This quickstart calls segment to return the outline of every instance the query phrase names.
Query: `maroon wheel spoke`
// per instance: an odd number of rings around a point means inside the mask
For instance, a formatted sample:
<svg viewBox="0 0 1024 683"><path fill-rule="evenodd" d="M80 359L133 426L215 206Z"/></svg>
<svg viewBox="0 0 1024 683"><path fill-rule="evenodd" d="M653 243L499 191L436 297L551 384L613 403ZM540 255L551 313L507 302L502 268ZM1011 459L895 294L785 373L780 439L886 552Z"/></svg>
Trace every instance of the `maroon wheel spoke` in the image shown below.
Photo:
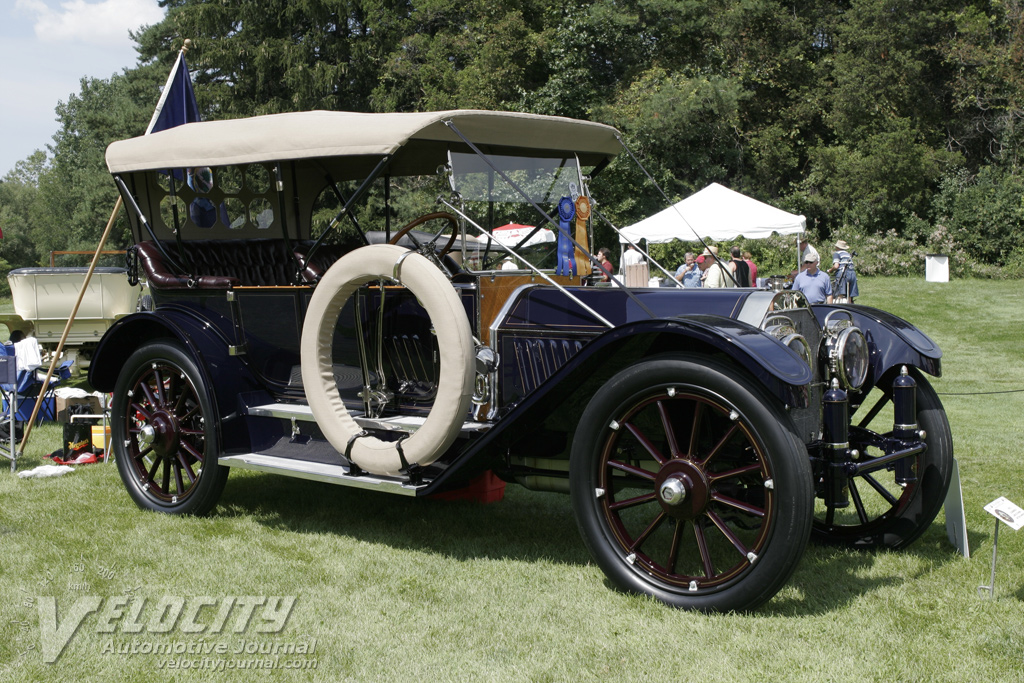
<svg viewBox="0 0 1024 683"><path fill-rule="evenodd" d="M724 536L728 539L740 554L745 557L748 557L749 551L742 542L732 531L721 517L709 509L706 513L707 516Z"/></svg>
<svg viewBox="0 0 1024 683"><path fill-rule="evenodd" d="M669 573L674 574L677 572L678 555L682 540L682 536L685 523L677 520L673 533L671 545L669 552L669 560L666 568Z"/></svg>
<svg viewBox="0 0 1024 683"><path fill-rule="evenodd" d="M161 462L161 458L156 458L152 466L148 472L148 481L156 483L155 482L156 473L159 468ZM141 465L141 454L138 458Z"/></svg>
<svg viewBox="0 0 1024 683"><path fill-rule="evenodd" d="M668 442L669 454L669 458L677 458L681 456L675 431L667 411L666 403L658 400L657 405L658 411L664 433Z"/></svg>
<svg viewBox="0 0 1024 683"><path fill-rule="evenodd" d="M698 448L698 439L700 431L700 422L702 418L704 405L702 402L696 401L694 407L693 418L687 456L695 458Z"/></svg>
<svg viewBox="0 0 1024 683"><path fill-rule="evenodd" d="M152 415L149 409L141 404L136 402L134 402L129 405L130 416L134 416L136 413L142 416L143 419L147 421L151 419Z"/></svg>
<svg viewBox="0 0 1024 683"><path fill-rule="evenodd" d="M608 461L608 466L640 478L651 481L654 481L656 474L644 469L619 461Z"/></svg>
<svg viewBox="0 0 1024 683"><path fill-rule="evenodd" d="M190 465L181 452L177 453L177 460L182 470L184 470L188 477L190 484L196 482L196 476L192 469Z"/></svg>
<svg viewBox="0 0 1024 683"><path fill-rule="evenodd" d="M703 467L706 467L713 458L720 453L728 441L732 438L739 426L738 424L734 424L722 437L714 446L706 457L698 463Z"/></svg>
<svg viewBox="0 0 1024 683"><path fill-rule="evenodd" d="M666 459L646 436L634 424L628 423L625 425L628 430L640 443L649 454L660 464L664 464Z"/></svg>
<svg viewBox="0 0 1024 683"><path fill-rule="evenodd" d="M712 499L720 503L758 517L764 517L766 510L718 493L712 493Z"/></svg>
<svg viewBox="0 0 1024 683"><path fill-rule="evenodd" d="M180 443L181 448L188 452L194 459L199 462L203 462L204 458L203 454L194 446L188 441L183 439Z"/></svg>
<svg viewBox="0 0 1024 683"><path fill-rule="evenodd" d="M158 405L163 406L167 405L167 400L164 387L164 382L160 366L153 367L153 374L155 381L154 383L158 400Z"/></svg>
<svg viewBox="0 0 1024 683"><path fill-rule="evenodd" d="M710 579L714 577L715 572L706 537L702 525L694 521L693 528L706 578Z"/></svg>
<svg viewBox="0 0 1024 683"><path fill-rule="evenodd" d="M865 474L861 477L883 498L892 506L896 506L898 504L899 500L886 489L870 474Z"/></svg>
<svg viewBox="0 0 1024 683"><path fill-rule="evenodd" d="M148 382L140 382L138 387L142 392L148 405L154 407L154 408L160 405L158 397L153 391Z"/></svg>
<svg viewBox="0 0 1024 683"><path fill-rule="evenodd" d="M186 421L195 416L199 414L200 408L197 402L191 409L186 412L180 414L178 418L182 421Z"/></svg>
<svg viewBox="0 0 1024 683"><path fill-rule="evenodd" d="M181 469L176 458L168 463L168 467L173 470L176 489L175 488L177 494L182 494L185 490L184 482L182 476Z"/></svg>
<svg viewBox="0 0 1024 683"><path fill-rule="evenodd" d="M170 488L170 482L171 468L165 459L159 457L158 462L163 463L162 474L162 491L165 493L169 492Z"/></svg>
<svg viewBox="0 0 1024 683"><path fill-rule="evenodd" d="M713 473L708 474L709 481L713 483L727 479L738 478L744 475L754 473L760 473L762 469L761 463L755 463L750 465L721 472Z"/></svg>
<svg viewBox="0 0 1024 683"><path fill-rule="evenodd" d="M609 510L616 511L631 507L645 503L656 501L656 494L652 492L621 501L617 501L608 505Z"/></svg>
<svg viewBox="0 0 1024 683"><path fill-rule="evenodd" d="M638 550L654 531L667 519L667 515L662 511L659 512L655 518L641 534L635 539L630 547L630 550Z"/></svg>

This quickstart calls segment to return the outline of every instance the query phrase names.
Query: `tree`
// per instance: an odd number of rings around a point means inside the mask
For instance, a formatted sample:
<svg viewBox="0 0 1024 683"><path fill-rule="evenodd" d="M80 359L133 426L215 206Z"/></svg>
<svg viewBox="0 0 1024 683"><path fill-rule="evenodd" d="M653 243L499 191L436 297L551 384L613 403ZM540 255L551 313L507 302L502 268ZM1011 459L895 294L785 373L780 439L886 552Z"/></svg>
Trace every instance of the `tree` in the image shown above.
<svg viewBox="0 0 1024 683"><path fill-rule="evenodd" d="M33 238L42 255L53 250L87 250L94 249L114 207L117 195L116 188L105 167L104 152L112 141L144 134L167 74L160 66L151 65L127 71L108 80L82 79L80 93L59 104L57 110L60 127L54 137L52 164L38 178L42 212L34 218ZM111 236L108 248L124 248L131 242L123 215Z"/></svg>
<svg viewBox="0 0 1024 683"><path fill-rule="evenodd" d="M949 128L949 146L964 153L968 167L976 172L983 164L992 162L1019 169L1024 151L1024 25L1024 3L1020 0L995 0L982 7L969 5L952 14L955 31L942 50L951 72L952 109L957 114Z"/></svg>
<svg viewBox="0 0 1024 683"><path fill-rule="evenodd" d="M16 166L0 182L0 228L4 236L0 243L0 267L6 269L36 265L40 257L33 235L33 226L37 216L43 213L38 190L38 178L46 171L47 155L38 149L25 160L17 162ZM0 290L6 291L6 279L0 285Z"/></svg>

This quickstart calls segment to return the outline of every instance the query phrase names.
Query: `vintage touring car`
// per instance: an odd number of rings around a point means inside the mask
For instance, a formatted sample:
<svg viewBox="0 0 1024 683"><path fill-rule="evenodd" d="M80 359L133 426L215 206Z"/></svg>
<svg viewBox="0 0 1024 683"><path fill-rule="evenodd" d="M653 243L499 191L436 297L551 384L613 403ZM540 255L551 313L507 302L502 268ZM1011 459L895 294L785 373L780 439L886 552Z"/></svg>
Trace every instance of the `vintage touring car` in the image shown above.
<svg viewBox="0 0 1024 683"><path fill-rule="evenodd" d="M134 240L130 276L148 279L155 309L123 317L103 336L88 375L95 388L113 392L113 448L123 482L139 507L171 513L205 514L215 506L233 466L416 497L457 489L487 473L532 489L568 493L581 534L594 559L615 585L686 609L746 610L771 598L787 581L810 538L853 546L901 548L927 529L943 502L953 462L951 433L941 404L924 375L939 376L941 351L924 333L890 314L862 306L809 305L799 293L748 288L708 290L627 285L623 278L597 284L593 225L599 219L601 175L624 146L617 130L597 123L517 113L450 111L394 114L307 112L191 124L110 145L106 161L128 209Z"/></svg>

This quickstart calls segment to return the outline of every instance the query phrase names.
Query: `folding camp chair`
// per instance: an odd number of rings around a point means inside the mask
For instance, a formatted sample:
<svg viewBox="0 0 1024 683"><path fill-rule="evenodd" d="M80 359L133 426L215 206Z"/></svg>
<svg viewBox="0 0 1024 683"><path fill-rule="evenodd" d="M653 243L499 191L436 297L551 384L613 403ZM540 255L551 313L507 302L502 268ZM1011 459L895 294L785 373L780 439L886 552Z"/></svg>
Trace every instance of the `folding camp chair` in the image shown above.
<svg viewBox="0 0 1024 683"><path fill-rule="evenodd" d="M3 403L2 419L0 421L6 428L0 428L0 435L4 442L0 447L0 453L11 460L12 470L14 467L15 445L20 439L20 429L19 422L24 423L29 420L37 397L42 394L43 400L36 418L36 423L56 420L56 411L54 390L70 376L73 359L64 360L44 387L46 372L34 367L21 367L18 362L15 346L10 344L0 345L0 358L3 366L0 370L0 391ZM27 338L17 344L38 344L34 338Z"/></svg>

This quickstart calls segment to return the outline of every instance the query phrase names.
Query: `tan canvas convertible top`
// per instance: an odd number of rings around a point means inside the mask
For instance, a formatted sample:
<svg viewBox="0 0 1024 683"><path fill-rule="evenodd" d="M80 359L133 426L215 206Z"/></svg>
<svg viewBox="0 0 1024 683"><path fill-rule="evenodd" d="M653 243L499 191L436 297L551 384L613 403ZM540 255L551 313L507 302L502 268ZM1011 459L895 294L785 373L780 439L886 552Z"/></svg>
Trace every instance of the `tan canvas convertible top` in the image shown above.
<svg viewBox="0 0 1024 683"><path fill-rule="evenodd" d="M462 141L444 122L452 121L456 128L477 145L519 150L524 153L563 150L589 157L592 163L613 157L622 150L614 128L603 124L558 117L506 112L456 110L424 113L363 113L320 111L276 114L243 119L191 123L150 135L114 142L107 149L106 158L109 171L115 173L198 166L210 166L345 156L373 156L394 155L411 142L451 144Z"/></svg>

